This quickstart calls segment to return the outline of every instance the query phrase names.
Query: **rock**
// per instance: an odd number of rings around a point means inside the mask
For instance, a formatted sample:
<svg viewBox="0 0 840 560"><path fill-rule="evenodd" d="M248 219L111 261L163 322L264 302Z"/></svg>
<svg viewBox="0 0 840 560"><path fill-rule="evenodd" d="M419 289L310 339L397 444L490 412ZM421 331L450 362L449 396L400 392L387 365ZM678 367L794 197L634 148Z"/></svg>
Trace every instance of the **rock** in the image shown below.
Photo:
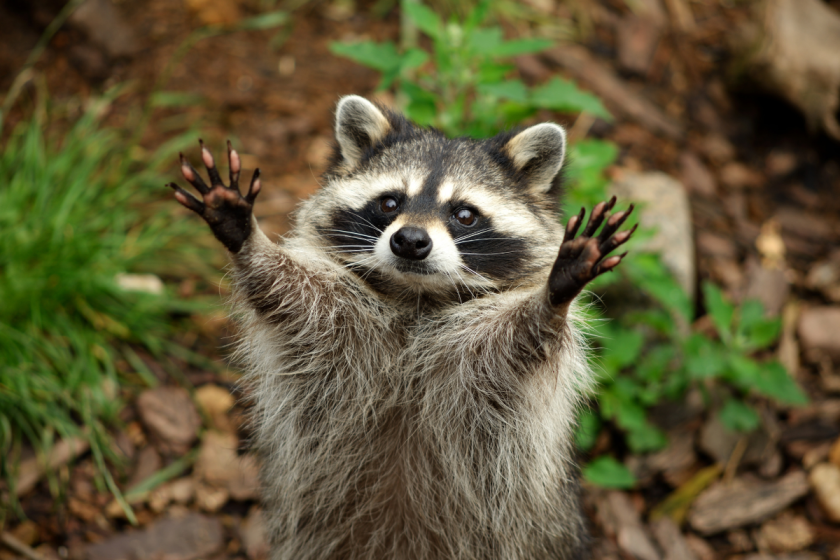
<svg viewBox="0 0 840 560"><path fill-rule="evenodd" d="M258 499L259 495L258 465L254 457L250 455L238 455L239 440L235 434L208 431L204 437L194 471L197 477L211 486L225 489L231 498L238 500Z"/></svg>
<svg viewBox="0 0 840 560"><path fill-rule="evenodd" d="M86 546L82 556L87 560L190 560L210 555L223 547L223 528L221 522L217 519L194 513L190 513L181 518L170 518L157 521L144 530L121 534L101 542Z"/></svg>
<svg viewBox="0 0 840 560"><path fill-rule="evenodd" d="M615 536L619 548L632 557L641 560L660 560L661 556L653 543L636 510L627 495L618 491L611 491L597 498L596 505L598 516L606 533Z"/></svg>
<svg viewBox="0 0 840 560"><path fill-rule="evenodd" d="M840 306L827 306L825 307L816 307L803 310L800 316L798 328L798 333L802 347L806 354L813 358L822 354L826 354L836 359L840 359L840 316Z"/></svg>
<svg viewBox="0 0 840 560"><path fill-rule="evenodd" d="M675 276L678 282L689 295L693 295L695 288L695 264L692 225L689 202L682 184L675 179L661 172L636 173L627 172L611 185L610 191L621 199L641 204L637 220L646 227L656 229L655 235L643 245L645 250L659 252L663 262Z"/></svg>
<svg viewBox="0 0 840 560"><path fill-rule="evenodd" d="M717 183L714 176L708 168L694 152L686 151L681 154L679 158L679 162L681 174L681 180L692 193L708 197L714 197L717 192Z"/></svg>
<svg viewBox="0 0 840 560"><path fill-rule="evenodd" d="M126 291L132 291L148 293L158 295L162 294L164 289L164 285L161 279L157 276L153 274L135 274L121 273L116 275L115 279L119 287Z"/></svg>
<svg viewBox="0 0 840 560"><path fill-rule="evenodd" d="M763 524L758 534L759 549L766 548L775 552L792 552L804 549L814 542L815 535L814 530L806 518L800 515L795 515L789 512L785 512L776 518Z"/></svg>
<svg viewBox="0 0 840 560"><path fill-rule="evenodd" d="M661 33L661 25L649 18L631 15L620 20L616 30L618 61L622 68L627 71L642 75L646 74L658 45Z"/></svg>
<svg viewBox="0 0 840 560"><path fill-rule="evenodd" d="M756 465L765 461L772 453L775 448L769 435L761 428L748 434L744 434L727 430L720 421L717 414L711 414L700 431L699 447L718 462L723 464L727 463L733 451L741 438L747 437L747 447L741 458L740 463L747 466Z"/></svg>
<svg viewBox="0 0 840 560"><path fill-rule="evenodd" d="M147 446L141 450L138 455L137 460L130 478L128 482L128 488L132 488L162 468L162 461L160 456L153 446Z"/></svg>
<svg viewBox="0 0 840 560"><path fill-rule="evenodd" d="M756 299L762 303L767 316L778 316L781 312L790 295L790 288L785 271L780 268L765 268L752 259L747 261L746 267L747 277L747 283L743 299Z"/></svg>
<svg viewBox="0 0 840 560"><path fill-rule="evenodd" d="M806 287L812 290L819 291L832 302L840 302L840 252L834 252L829 259L820 261L813 265L808 272L805 282Z"/></svg>
<svg viewBox="0 0 840 560"><path fill-rule="evenodd" d="M185 477L164 484L155 489L150 493L149 500L149 506L151 510L160 513L171 503L184 505L190 502L193 498L195 494L195 483L193 479Z"/></svg>
<svg viewBox="0 0 840 560"><path fill-rule="evenodd" d="M141 47L132 27L123 17L115 5L107 0L86 0L73 12L69 19L70 23L84 32L90 40L105 51L110 58L128 57L137 54Z"/></svg>
<svg viewBox="0 0 840 560"><path fill-rule="evenodd" d="M196 484L196 488L195 503L200 509L209 513L214 513L221 509L229 500L229 493L226 488L220 487L216 487L200 484Z"/></svg>
<svg viewBox="0 0 840 560"><path fill-rule="evenodd" d="M831 463L822 463L815 466L811 471L808 480L818 501L829 518L836 523L840 521L840 467Z"/></svg>
<svg viewBox="0 0 840 560"><path fill-rule="evenodd" d="M802 111L811 129L821 129L836 140L840 140L840 125L836 116L840 103L840 58L836 57L840 49L840 13L820 0L768 0L754 4L756 11L752 19L757 24L745 26L735 42L737 64L766 89L782 97Z"/></svg>
<svg viewBox="0 0 840 560"><path fill-rule="evenodd" d="M161 387L145 391L137 398L137 407L140 417L162 451L178 455L186 453L196 438L198 430L201 424L201 420L189 395L185 389L173 387Z"/></svg>
<svg viewBox="0 0 840 560"><path fill-rule="evenodd" d="M737 478L730 483L718 482L702 493L693 504L688 517L690 526L702 534L712 534L761 521L777 513L808 493L808 479L803 471L795 471L773 482L763 482L753 479Z"/></svg>
<svg viewBox="0 0 840 560"><path fill-rule="evenodd" d="M720 171L720 177L721 183L731 189L747 189L760 187L764 181L763 177L758 171L754 170L739 162L729 162Z"/></svg>
<svg viewBox="0 0 840 560"><path fill-rule="evenodd" d="M697 556L691 548L674 521L668 517L664 517L651 523L651 529L659 544L664 553L663 560L699 560Z"/></svg>
<svg viewBox="0 0 840 560"><path fill-rule="evenodd" d="M268 533L262 511L259 507L253 506L248 515L240 524L239 533L242 544L247 556L251 560L263 560L267 558L269 550L268 537Z"/></svg>
<svg viewBox="0 0 840 560"><path fill-rule="evenodd" d="M228 432L233 430L228 414L235 403L235 399L228 390L217 385L207 384L196 389L195 394L195 400L198 406L202 411L211 421L214 427L219 430Z"/></svg>

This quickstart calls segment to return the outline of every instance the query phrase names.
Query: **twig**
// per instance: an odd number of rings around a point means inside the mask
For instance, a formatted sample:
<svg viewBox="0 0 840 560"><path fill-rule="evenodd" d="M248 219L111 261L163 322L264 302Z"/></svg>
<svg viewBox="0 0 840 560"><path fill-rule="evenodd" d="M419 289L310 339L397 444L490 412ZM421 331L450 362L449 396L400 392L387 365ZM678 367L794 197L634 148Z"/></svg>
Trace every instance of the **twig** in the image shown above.
<svg viewBox="0 0 840 560"><path fill-rule="evenodd" d="M748 438L745 436L739 439L732 451L725 467L723 478L724 483L729 483L734 477L741 460L748 446Z"/></svg>
<svg viewBox="0 0 840 560"><path fill-rule="evenodd" d="M44 557L25 543L18 539L9 532L3 531L0 535L0 541L11 550L31 560L44 560Z"/></svg>

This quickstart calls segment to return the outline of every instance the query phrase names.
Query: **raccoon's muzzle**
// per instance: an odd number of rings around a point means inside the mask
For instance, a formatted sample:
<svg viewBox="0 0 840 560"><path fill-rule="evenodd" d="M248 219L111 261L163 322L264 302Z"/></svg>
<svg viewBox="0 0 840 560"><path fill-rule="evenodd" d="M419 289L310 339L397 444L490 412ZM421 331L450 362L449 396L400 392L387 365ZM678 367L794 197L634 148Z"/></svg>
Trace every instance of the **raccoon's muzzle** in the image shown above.
<svg viewBox="0 0 840 560"><path fill-rule="evenodd" d="M411 226L405 226L394 233L390 240L390 247L393 253L399 257L411 260L423 260L430 254L433 244L432 240L425 229Z"/></svg>

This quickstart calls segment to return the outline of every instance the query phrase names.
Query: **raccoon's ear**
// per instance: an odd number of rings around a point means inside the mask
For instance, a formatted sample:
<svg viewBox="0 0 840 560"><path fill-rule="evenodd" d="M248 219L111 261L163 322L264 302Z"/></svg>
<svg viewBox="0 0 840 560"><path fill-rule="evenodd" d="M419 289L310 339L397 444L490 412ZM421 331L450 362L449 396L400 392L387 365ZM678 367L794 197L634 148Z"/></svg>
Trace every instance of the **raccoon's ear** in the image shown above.
<svg viewBox="0 0 840 560"><path fill-rule="evenodd" d="M366 150L384 137L392 127L385 115L371 102L354 94L341 99L337 106L336 117L335 135L339 145L341 154L348 163L352 166L356 165Z"/></svg>
<svg viewBox="0 0 840 560"><path fill-rule="evenodd" d="M513 162L514 166L528 178L529 188L543 194L551 189L553 180L560 170L564 161L566 148L566 136L565 131L561 126L551 123L542 123L530 127L515 136L507 142L504 149Z"/></svg>

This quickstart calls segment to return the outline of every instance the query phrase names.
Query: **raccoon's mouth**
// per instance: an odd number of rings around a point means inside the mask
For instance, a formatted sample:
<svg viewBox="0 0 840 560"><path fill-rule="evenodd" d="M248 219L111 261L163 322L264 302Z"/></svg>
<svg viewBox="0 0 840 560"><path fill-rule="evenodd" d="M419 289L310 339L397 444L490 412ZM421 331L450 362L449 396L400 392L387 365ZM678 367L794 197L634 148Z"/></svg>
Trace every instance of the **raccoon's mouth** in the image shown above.
<svg viewBox="0 0 840 560"><path fill-rule="evenodd" d="M414 261L400 259L392 263L396 270L404 274L431 275L437 271L427 263Z"/></svg>

